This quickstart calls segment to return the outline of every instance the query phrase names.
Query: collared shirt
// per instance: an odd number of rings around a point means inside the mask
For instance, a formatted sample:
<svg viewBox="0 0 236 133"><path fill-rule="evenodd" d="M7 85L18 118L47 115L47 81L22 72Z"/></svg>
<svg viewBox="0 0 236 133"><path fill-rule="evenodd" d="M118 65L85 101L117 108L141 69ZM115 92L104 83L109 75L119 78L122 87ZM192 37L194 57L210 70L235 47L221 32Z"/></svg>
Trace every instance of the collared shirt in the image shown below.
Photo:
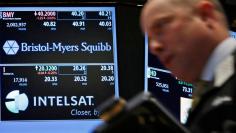
<svg viewBox="0 0 236 133"><path fill-rule="evenodd" d="M194 90L193 97L192 109L194 109L198 104L200 100L202 95L209 91L212 87L210 87L214 84L212 83L214 75L214 72L217 66L218 65L226 58L232 53L233 53L236 48L236 40L232 38L227 38L218 45L213 51L208 60L208 61L203 70L204 70L201 76L201 81L200 79L197 83L196 81L195 87L198 88Z"/></svg>
<svg viewBox="0 0 236 133"><path fill-rule="evenodd" d="M208 60L208 61L203 70L203 72L201 76L201 80L207 81L211 81L213 80L214 72L215 69L217 65L229 55L236 49L236 40L230 37L228 38L223 41L216 47Z"/></svg>

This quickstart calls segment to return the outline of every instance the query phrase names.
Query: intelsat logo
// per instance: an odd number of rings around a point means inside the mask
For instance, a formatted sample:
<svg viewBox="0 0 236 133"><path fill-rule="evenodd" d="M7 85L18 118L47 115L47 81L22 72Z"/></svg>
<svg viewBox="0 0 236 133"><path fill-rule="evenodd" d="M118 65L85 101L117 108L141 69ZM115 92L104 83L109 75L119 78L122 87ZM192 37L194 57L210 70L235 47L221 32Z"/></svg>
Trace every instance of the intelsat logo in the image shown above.
<svg viewBox="0 0 236 133"><path fill-rule="evenodd" d="M19 113L19 111L25 111L27 109L29 102L28 98L25 93L20 94L19 90L15 90L11 92L6 96L6 100L7 100L5 103L6 107L10 112L15 113Z"/></svg>
<svg viewBox="0 0 236 133"><path fill-rule="evenodd" d="M19 47L18 43L14 40L7 40L3 46L3 49L7 55L14 55L18 52L19 48Z"/></svg>

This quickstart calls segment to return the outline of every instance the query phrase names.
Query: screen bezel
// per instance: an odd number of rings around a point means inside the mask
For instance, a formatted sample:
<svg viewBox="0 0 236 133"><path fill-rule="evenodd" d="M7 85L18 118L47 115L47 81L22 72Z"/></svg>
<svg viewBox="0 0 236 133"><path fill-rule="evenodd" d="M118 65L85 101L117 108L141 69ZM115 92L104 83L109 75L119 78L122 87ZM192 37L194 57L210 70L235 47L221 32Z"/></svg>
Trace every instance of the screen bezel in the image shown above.
<svg viewBox="0 0 236 133"><path fill-rule="evenodd" d="M114 56L113 55L114 63L114 67L115 73L114 71L115 81L115 92L114 96L117 98L119 98L119 79L118 70L119 66L118 57L118 46L116 29L117 29L117 7L117 3L115 2L105 2L107 3L101 2L54 2L56 3L48 2L33 2L31 3L0 3L0 9L1 7L8 8L17 7L22 8L27 7L31 8L38 7L47 8L51 7L56 8L70 8L85 7L94 8L94 10L97 8L113 8L112 11L114 10L114 15L116 16L112 16L115 18L112 18L114 21L115 22L113 26L113 46L114 46L113 50ZM0 121L1 119L1 114L0 116ZM34 120L37 121L39 120ZM2 104L1 102L0 104ZM14 119L13 121L15 121ZM53 119L52 121L54 121Z"/></svg>

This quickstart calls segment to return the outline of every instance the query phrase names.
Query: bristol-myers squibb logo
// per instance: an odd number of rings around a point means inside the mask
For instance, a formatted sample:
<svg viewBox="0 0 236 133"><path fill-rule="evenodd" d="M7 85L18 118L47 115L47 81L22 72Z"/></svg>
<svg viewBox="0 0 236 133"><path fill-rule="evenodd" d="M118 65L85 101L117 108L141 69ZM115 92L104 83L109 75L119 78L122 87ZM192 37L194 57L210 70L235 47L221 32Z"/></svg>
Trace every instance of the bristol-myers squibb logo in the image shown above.
<svg viewBox="0 0 236 133"><path fill-rule="evenodd" d="M29 104L29 101L27 95L24 93L20 94L19 90L16 90L12 91L9 93L8 94L6 97L6 101L5 103L6 107L10 112L15 113L19 113L19 111L25 111L27 108Z"/></svg>
<svg viewBox="0 0 236 133"><path fill-rule="evenodd" d="M8 40L4 43L3 48L3 49L7 55L13 55L17 54L18 50L19 50L19 46L17 42L14 40Z"/></svg>

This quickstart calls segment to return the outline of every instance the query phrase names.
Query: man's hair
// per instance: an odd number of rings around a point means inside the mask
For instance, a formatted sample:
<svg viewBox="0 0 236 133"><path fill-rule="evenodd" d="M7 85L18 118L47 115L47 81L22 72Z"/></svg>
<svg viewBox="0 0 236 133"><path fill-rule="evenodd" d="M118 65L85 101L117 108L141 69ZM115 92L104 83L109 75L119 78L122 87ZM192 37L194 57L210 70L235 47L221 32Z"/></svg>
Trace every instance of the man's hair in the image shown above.
<svg viewBox="0 0 236 133"><path fill-rule="evenodd" d="M221 4L219 0L167 0L165 1L170 1L168 2L172 4L172 5L176 7L177 6L183 6L184 8L189 7L190 9L193 8L194 8L194 7L198 2L203 1L208 1L212 2L212 3L215 7L216 11L217 11L222 14L222 20L226 27L228 27L228 24L225 12L222 5ZM148 0L151 1L153 0Z"/></svg>
<svg viewBox="0 0 236 133"><path fill-rule="evenodd" d="M219 0L205 0L205 1L209 1L212 2L215 7L216 11L220 12L222 14L221 17L223 18L221 18L223 23L224 23L227 28L228 28L228 22L226 16L226 14L224 10L222 5ZM200 1L202 1L204 0L187 0L188 1L192 1L196 3ZM183 0L185 1L187 1L185 0Z"/></svg>
<svg viewBox="0 0 236 133"><path fill-rule="evenodd" d="M211 1L215 6L217 11L221 12L221 13L225 14L224 10L222 6L222 5L219 0L205 0L207 1ZM190 1L194 1L197 2L202 0L188 0Z"/></svg>
<svg viewBox="0 0 236 133"><path fill-rule="evenodd" d="M204 0L169 0L171 4L172 3L174 5L180 5L189 7L190 5L190 7L194 6L197 2L202 1ZM218 11L224 14L225 13L223 8L220 2L218 1L220 0L206 0L204 1L208 1L212 2L215 6L217 11ZM150 1L152 0L148 0Z"/></svg>

